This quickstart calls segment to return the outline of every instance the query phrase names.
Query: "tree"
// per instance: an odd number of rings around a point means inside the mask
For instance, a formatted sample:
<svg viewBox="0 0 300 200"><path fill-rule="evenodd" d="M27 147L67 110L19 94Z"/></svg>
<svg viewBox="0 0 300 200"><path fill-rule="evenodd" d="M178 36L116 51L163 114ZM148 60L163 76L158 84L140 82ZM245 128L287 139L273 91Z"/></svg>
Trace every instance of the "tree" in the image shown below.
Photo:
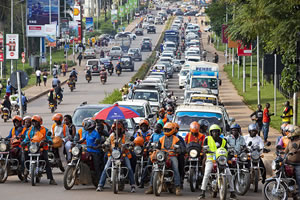
<svg viewBox="0 0 300 200"><path fill-rule="evenodd" d="M225 3L221 1L213 0L212 4L207 8L205 12L206 12L210 19L210 23L213 31L219 36L221 36L222 26L223 23L224 25L226 14L226 5Z"/></svg>

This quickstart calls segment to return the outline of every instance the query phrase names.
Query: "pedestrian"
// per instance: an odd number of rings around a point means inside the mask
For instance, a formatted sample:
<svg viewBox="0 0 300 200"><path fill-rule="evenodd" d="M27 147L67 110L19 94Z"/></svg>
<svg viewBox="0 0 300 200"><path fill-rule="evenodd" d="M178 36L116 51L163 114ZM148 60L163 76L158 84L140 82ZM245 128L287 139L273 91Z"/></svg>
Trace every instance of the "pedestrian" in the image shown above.
<svg viewBox="0 0 300 200"><path fill-rule="evenodd" d="M79 62L79 66L81 67L82 54L80 53L77 58Z"/></svg>
<svg viewBox="0 0 300 200"><path fill-rule="evenodd" d="M36 86L39 85L40 87L41 79L41 73L42 73L40 69L38 68L36 71Z"/></svg>
<svg viewBox="0 0 300 200"><path fill-rule="evenodd" d="M215 58L215 63L218 63L219 59L219 57L217 53L215 52L214 56Z"/></svg>
<svg viewBox="0 0 300 200"><path fill-rule="evenodd" d="M202 55L204 61L206 61L207 53L207 51L205 50L203 50Z"/></svg>
<svg viewBox="0 0 300 200"><path fill-rule="evenodd" d="M271 113L269 112L270 104L268 103L267 102L263 112L263 126L264 142L266 143L268 138L269 128L271 119L270 117L275 114L273 113Z"/></svg>
<svg viewBox="0 0 300 200"><path fill-rule="evenodd" d="M2 82L0 79L0 98L1 96L2 91L3 87Z"/></svg>
<svg viewBox="0 0 300 200"><path fill-rule="evenodd" d="M262 131L263 123L263 113L262 106L263 105L259 104L258 103L257 110L250 115L251 119L252 117L254 121L255 119L256 124L258 128L258 134L260 137L260 132Z"/></svg>
<svg viewBox="0 0 300 200"><path fill-rule="evenodd" d="M293 116L293 108L294 107L290 106L290 102L288 101L287 100L284 104L285 108L284 106L283 114L280 116L282 119L282 123L291 124L291 119Z"/></svg>
<svg viewBox="0 0 300 200"><path fill-rule="evenodd" d="M58 66L57 71L57 73L60 77L62 70L62 66L60 65L56 65Z"/></svg>
<svg viewBox="0 0 300 200"><path fill-rule="evenodd" d="M42 75L43 77L44 86L46 87L48 74L47 70L45 69Z"/></svg>
<svg viewBox="0 0 300 200"><path fill-rule="evenodd" d="M208 39L207 43L209 46L210 42L210 35L208 35Z"/></svg>
<svg viewBox="0 0 300 200"><path fill-rule="evenodd" d="M58 72L58 64L56 63L54 63L54 66L52 70L52 74L53 76L57 76Z"/></svg>
<svg viewBox="0 0 300 200"><path fill-rule="evenodd" d="M64 61L61 65L62 67L63 76L66 76L66 69L65 65L66 65Z"/></svg>
<svg viewBox="0 0 300 200"><path fill-rule="evenodd" d="M65 77L68 70L68 64L64 62L65 63L64 68L64 75Z"/></svg>
<svg viewBox="0 0 300 200"><path fill-rule="evenodd" d="M8 96L10 96L12 91L12 87L10 83L10 80L7 81L6 90L6 96L10 97Z"/></svg>

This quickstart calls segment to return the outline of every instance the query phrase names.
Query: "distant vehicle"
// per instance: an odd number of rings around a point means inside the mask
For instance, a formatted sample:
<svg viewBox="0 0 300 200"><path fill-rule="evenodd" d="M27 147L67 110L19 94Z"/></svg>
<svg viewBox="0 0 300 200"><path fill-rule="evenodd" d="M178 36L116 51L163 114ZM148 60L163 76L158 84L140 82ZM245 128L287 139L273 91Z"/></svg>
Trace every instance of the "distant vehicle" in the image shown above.
<svg viewBox="0 0 300 200"><path fill-rule="evenodd" d="M84 60L85 59L89 58L96 59L96 53L94 49L86 49L83 55Z"/></svg>
<svg viewBox="0 0 300 200"><path fill-rule="evenodd" d="M178 10L174 13L176 16L180 16L184 15L183 11L179 10Z"/></svg>
<svg viewBox="0 0 300 200"><path fill-rule="evenodd" d="M210 32L211 31L211 27L209 26L205 28L204 29L205 32Z"/></svg>
<svg viewBox="0 0 300 200"><path fill-rule="evenodd" d="M142 28L145 29L147 29L149 25L149 23L147 22L143 22Z"/></svg>
<svg viewBox="0 0 300 200"><path fill-rule="evenodd" d="M138 28L135 30L135 34L140 36L144 35L143 30L142 28Z"/></svg>
<svg viewBox="0 0 300 200"><path fill-rule="evenodd" d="M122 70L125 69L131 69L129 70L134 71L134 63L133 59L129 56L128 55L124 55L120 58L119 62L120 60L120 63Z"/></svg>
<svg viewBox="0 0 300 200"><path fill-rule="evenodd" d="M131 36L125 33L121 32L121 33L116 34L115 38L115 42L116 46L117 46L121 47L123 52L127 52L130 47L132 39L131 40Z"/></svg>
<svg viewBox="0 0 300 200"><path fill-rule="evenodd" d="M106 70L108 68L110 63L110 59L106 57L107 58L100 58L100 65L103 65L105 68Z"/></svg>
<svg viewBox="0 0 300 200"><path fill-rule="evenodd" d="M121 47L119 46L113 46L110 51L109 54L110 57L112 59L110 60L117 59L123 55L123 52Z"/></svg>
<svg viewBox="0 0 300 200"><path fill-rule="evenodd" d="M135 34L131 32L124 32L124 34L129 35L131 40L135 40L136 38L136 34Z"/></svg>
<svg viewBox="0 0 300 200"><path fill-rule="evenodd" d="M149 25L147 29L147 33L156 33L156 27L153 25Z"/></svg>
<svg viewBox="0 0 300 200"><path fill-rule="evenodd" d="M88 59L86 63L86 69L90 69L91 70L91 74L94 75L100 75L101 67L100 60L98 59Z"/></svg>
<svg viewBox="0 0 300 200"><path fill-rule="evenodd" d="M189 11L185 13L184 12L184 16L194 16L199 12L195 10L196 11Z"/></svg>
<svg viewBox="0 0 300 200"><path fill-rule="evenodd" d="M157 24L161 24L162 25L164 23L161 17L156 17L155 20L155 22L153 23Z"/></svg>
<svg viewBox="0 0 300 200"><path fill-rule="evenodd" d="M143 41L141 46L141 50L142 52L147 51L152 51L152 44L148 41Z"/></svg>
<svg viewBox="0 0 300 200"><path fill-rule="evenodd" d="M130 48L128 51L128 56L130 56L133 60L137 60L142 61L142 57L141 50L138 48Z"/></svg>

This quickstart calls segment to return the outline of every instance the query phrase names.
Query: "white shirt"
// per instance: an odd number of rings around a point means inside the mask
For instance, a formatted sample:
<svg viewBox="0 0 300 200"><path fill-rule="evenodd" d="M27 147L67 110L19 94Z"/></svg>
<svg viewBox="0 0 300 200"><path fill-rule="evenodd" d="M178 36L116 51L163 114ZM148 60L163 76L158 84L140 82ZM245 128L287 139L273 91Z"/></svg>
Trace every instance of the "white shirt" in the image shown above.
<svg viewBox="0 0 300 200"><path fill-rule="evenodd" d="M264 147L264 143L261 137L260 136L252 137L251 138L250 134L246 135L244 137L246 145L248 146L248 145L251 140L252 144L251 146L255 146L257 145L261 148L259 149L263 149Z"/></svg>
<svg viewBox="0 0 300 200"><path fill-rule="evenodd" d="M63 130L63 125L58 125L60 126L56 125L54 129L54 135L57 136L58 136L63 139L68 138L69 138L69 131L67 125L66 128L66 137L64 137Z"/></svg>
<svg viewBox="0 0 300 200"><path fill-rule="evenodd" d="M41 76L41 71L39 70L36 71L36 76Z"/></svg>

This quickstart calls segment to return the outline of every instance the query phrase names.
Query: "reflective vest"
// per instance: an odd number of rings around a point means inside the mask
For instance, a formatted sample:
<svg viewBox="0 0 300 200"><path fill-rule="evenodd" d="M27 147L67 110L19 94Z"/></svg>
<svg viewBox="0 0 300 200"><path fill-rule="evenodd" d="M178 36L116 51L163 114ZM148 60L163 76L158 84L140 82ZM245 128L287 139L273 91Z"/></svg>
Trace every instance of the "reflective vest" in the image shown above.
<svg viewBox="0 0 300 200"><path fill-rule="evenodd" d="M286 148L287 147L290 140L287 136L284 136L283 138L282 136L283 148Z"/></svg>
<svg viewBox="0 0 300 200"><path fill-rule="evenodd" d="M137 138L139 136L144 138L144 142L148 142L149 141L151 136L151 132L148 131L146 135L146 137L144 137L142 133L139 131L137 133Z"/></svg>
<svg viewBox="0 0 300 200"><path fill-rule="evenodd" d="M121 153L125 154L122 156L125 156L129 158L130 160L132 157L132 156L129 150L128 149L123 152ZM110 144L113 149L115 146L115 138L113 134L111 137ZM125 134L123 134L122 138L121 142L122 141L120 145L119 143L120 147L119 145L120 148L121 144L125 144L126 141L125 138L126 137ZM107 155L110 156L110 154Z"/></svg>
<svg viewBox="0 0 300 200"><path fill-rule="evenodd" d="M16 134L16 131L14 126L11 131L12 135L11 133L12 137L13 138L17 136ZM18 136L19 136L23 135L26 130L25 126L22 130L22 131Z"/></svg>
<svg viewBox="0 0 300 200"><path fill-rule="evenodd" d="M217 151L217 147L215 142L212 136L208 136L207 138L207 142L209 147L209 151L215 152ZM212 153L207 153L206 156L207 154L207 159L210 160L214 160L214 154ZM226 140L224 139L222 139L222 142L221 147L225 148L226 144Z"/></svg>
<svg viewBox="0 0 300 200"><path fill-rule="evenodd" d="M166 123L168 120L168 119L166 114L163 119L160 120L162 120L165 125ZM161 119L158 117L157 120L158 121Z"/></svg>
<svg viewBox="0 0 300 200"><path fill-rule="evenodd" d="M43 126L41 126L40 130L35 132L32 138L31 139L31 135L32 127L30 127L30 129L28 131L28 138L31 140L36 140L33 142L40 142L44 139L46 139L46 135L47 131L45 127ZM44 146L43 147L44 150L48 150L48 145L46 145Z"/></svg>
<svg viewBox="0 0 300 200"><path fill-rule="evenodd" d="M180 141L180 139L174 135L172 135L172 144L170 148L172 150L174 150L174 145ZM161 150L164 151L168 152L168 149L165 149L164 144L165 146L165 140L166 136L164 136L159 139L159 140L161 144ZM169 152L169 156L176 156L176 153L174 152Z"/></svg>
<svg viewBox="0 0 300 200"><path fill-rule="evenodd" d="M204 139L205 136L203 134L199 133L198 132L197 141L194 141L199 144L200 144L201 141L203 146L203 140L201 140L203 136ZM191 132L188 133L188 138L187 143L188 145L191 141L192 132L191 134Z"/></svg>
<svg viewBox="0 0 300 200"><path fill-rule="evenodd" d="M66 136L66 129L67 125L65 124L63 124L63 134L65 138ZM54 137L55 135L54 131L55 131L56 124L55 122L52 126L52 131Z"/></svg>
<svg viewBox="0 0 300 200"><path fill-rule="evenodd" d="M293 110L291 106L286 114L284 113L286 109L287 109L289 108L285 107L283 113L282 117L283 115L282 122L286 123L290 123L290 119L293 117L289 117L293 115Z"/></svg>
<svg viewBox="0 0 300 200"><path fill-rule="evenodd" d="M80 141L83 137L83 129L82 128L78 130L79 139ZM86 141L85 141L81 144L86 144Z"/></svg>

